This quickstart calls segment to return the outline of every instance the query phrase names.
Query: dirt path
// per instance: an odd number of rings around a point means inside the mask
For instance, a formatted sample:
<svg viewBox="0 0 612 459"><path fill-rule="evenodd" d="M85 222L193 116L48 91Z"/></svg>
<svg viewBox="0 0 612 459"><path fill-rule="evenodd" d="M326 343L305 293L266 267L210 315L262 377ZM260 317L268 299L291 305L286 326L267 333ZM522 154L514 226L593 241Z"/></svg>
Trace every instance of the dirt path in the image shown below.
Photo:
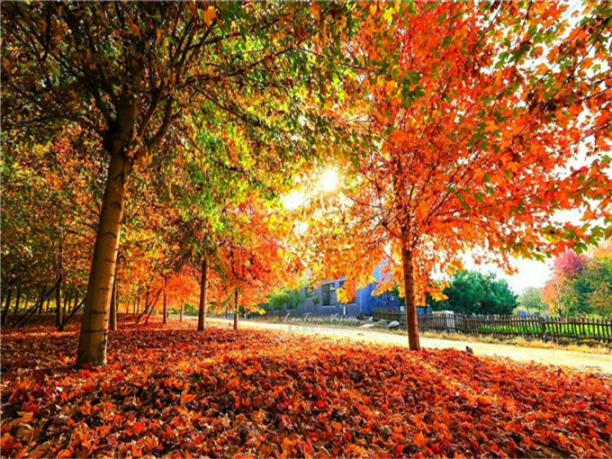
<svg viewBox="0 0 612 459"><path fill-rule="evenodd" d="M421 338L421 343L424 348L440 349L449 348L465 350L467 345L473 349L475 355L503 357L520 362L533 362L546 365L553 365L567 367L584 371L594 371L612 375L612 355L607 354L578 352L560 349L553 349L535 348L504 344L448 340L443 339ZM399 335L366 329L352 328L339 328L278 323L272 323L242 320L239 326L243 328L273 330L283 332L306 335L313 335L340 340L348 340L362 342L369 342L386 345L406 346L406 337ZM231 326L231 321L224 319L208 319L214 324L224 326Z"/></svg>

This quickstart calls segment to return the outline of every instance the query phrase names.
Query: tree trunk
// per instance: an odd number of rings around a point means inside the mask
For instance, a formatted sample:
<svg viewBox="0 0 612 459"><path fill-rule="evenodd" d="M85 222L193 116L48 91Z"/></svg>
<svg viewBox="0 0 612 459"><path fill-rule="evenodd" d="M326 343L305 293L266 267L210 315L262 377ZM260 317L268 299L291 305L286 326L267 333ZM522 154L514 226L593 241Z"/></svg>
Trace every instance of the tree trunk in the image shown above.
<svg viewBox="0 0 612 459"><path fill-rule="evenodd" d="M79 302L78 292L75 295L75 303L72 309L68 315L65 318L63 322L64 326L68 323L71 318L78 312L78 310L82 307L85 300L84 298Z"/></svg>
<svg viewBox="0 0 612 459"><path fill-rule="evenodd" d="M238 326L239 298L239 292L237 288L236 287L234 296L235 301L235 305L233 323L233 328L234 330L238 330Z"/></svg>
<svg viewBox="0 0 612 459"><path fill-rule="evenodd" d="M184 303L181 303L180 310L180 322L183 322L184 308Z"/></svg>
<svg viewBox="0 0 612 459"><path fill-rule="evenodd" d="M72 307L73 311L78 306L79 302L79 291L75 292L74 303Z"/></svg>
<svg viewBox="0 0 612 459"><path fill-rule="evenodd" d="M201 273L201 285L200 298L198 314L198 331L204 331L206 327L207 298L208 280L208 264L207 255L204 253L203 255Z"/></svg>
<svg viewBox="0 0 612 459"><path fill-rule="evenodd" d="M113 332L117 330L117 306L118 308L117 299L117 283L115 278L113 285L111 301L110 322L110 328Z"/></svg>
<svg viewBox="0 0 612 459"><path fill-rule="evenodd" d="M8 317L9 310L11 302L11 298L13 290L11 286L9 286L5 294L6 295L5 304L4 308L2 313L1 322L2 325L6 325Z"/></svg>
<svg viewBox="0 0 612 459"><path fill-rule="evenodd" d="M63 311L61 295L62 280L61 277L57 287L56 292L56 326L58 330L62 331L63 319Z"/></svg>
<svg viewBox="0 0 612 459"><path fill-rule="evenodd" d="M14 315L17 315L19 308L20 299L21 295L21 287L19 286L17 287L16 296L16 300L14 310Z"/></svg>
<svg viewBox="0 0 612 459"><path fill-rule="evenodd" d="M158 290L149 308L148 309L148 314L146 308L144 314L142 315L146 315L145 324L145 325L148 324L148 320L150 319L151 315L155 308L159 299L162 290Z"/></svg>
<svg viewBox="0 0 612 459"><path fill-rule="evenodd" d="M149 309L149 298L150 290L148 286L145 292L144 304L144 308L142 313L140 313L140 304L138 308L139 310L138 315L136 319L136 325L138 325L143 316L146 315Z"/></svg>
<svg viewBox="0 0 612 459"><path fill-rule="evenodd" d="M120 148L115 146L109 166L106 187L104 195L88 284L84 311L81 327L77 360L77 366L90 365L97 366L106 364L107 335L112 285L114 279L122 216L126 192L126 183L129 169L129 165ZM133 119L131 124L133 128Z"/></svg>
<svg viewBox="0 0 612 459"><path fill-rule="evenodd" d="M58 330L63 331L66 324L66 320L65 318L69 311L69 308L70 296L65 290L64 295L64 299L62 303L59 320Z"/></svg>
<svg viewBox="0 0 612 459"><path fill-rule="evenodd" d="M46 289L45 287L42 287L39 297L37 301L38 306L37 309L37 314L43 314L43 310L44 306Z"/></svg>
<svg viewBox="0 0 612 459"><path fill-rule="evenodd" d="M406 320L408 336L409 350L419 350L420 346L416 308L415 302L414 285L414 276L412 251L403 247L402 250L402 257L404 281L406 316Z"/></svg>
<svg viewBox="0 0 612 459"><path fill-rule="evenodd" d="M51 300L51 296L50 294L47 298L46 302L45 313L46 314L50 313L49 312Z"/></svg>
<svg viewBox="0 0 612 459"><path fill-rule="evenodd" d="M167 284L166 280L164 283L163 296L163 324L167 324L168 318L167 300L166 289L166 282Z"/></svg>
<svg viewBox="0 0 612 459"><path fill-rule="evenodd" d="M72 299L73 296L71 291L67 289L66 289L64 293L63 306L63 312L64 314L70 310L70 303ZM44 291L40 294L44 296Z"/></svg>

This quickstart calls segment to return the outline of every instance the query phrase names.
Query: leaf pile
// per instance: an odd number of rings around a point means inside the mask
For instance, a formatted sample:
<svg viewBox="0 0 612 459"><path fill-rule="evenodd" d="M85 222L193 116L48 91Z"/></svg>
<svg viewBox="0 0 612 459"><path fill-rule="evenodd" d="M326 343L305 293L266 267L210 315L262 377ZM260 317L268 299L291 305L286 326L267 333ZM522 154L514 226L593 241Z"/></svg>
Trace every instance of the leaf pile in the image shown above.
<svg viewBox="0 0 612 459"><path fill-rule="evenodd" d="M3 456L60 457L115 455L121 457L174 454L220 457L243 455L296 457L300 456L569 456L610 457L612 391L608 381L601 377L548 370L538 365L520 366L479 358L452 350L410 353L400 348L337 344L323 340L244 330L238 332L214 328L202 335L175 322L165 328L156 323L138 328L128 324L110 335L108 366L102 369L72 370L77 337L74 330L60 334L41 327L2 334L2 426L1 451Z"/></svg>

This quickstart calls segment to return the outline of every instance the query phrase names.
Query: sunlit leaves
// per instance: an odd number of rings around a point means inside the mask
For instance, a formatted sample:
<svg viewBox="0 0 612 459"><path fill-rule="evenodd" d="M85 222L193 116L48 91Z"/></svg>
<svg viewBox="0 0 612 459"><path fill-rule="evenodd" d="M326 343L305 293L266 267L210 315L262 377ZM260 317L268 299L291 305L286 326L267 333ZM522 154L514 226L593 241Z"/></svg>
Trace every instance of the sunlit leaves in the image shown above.
<svg viewBox="0 0 612 459"><path fill-rule="evenodd" d="M356 280L348 285L362 285L379 261L385 263L384 274L401 284L400 246L413 249L418 291L436 293L430 277L453 273L460 258L468 250L482 250L490 260L506 268L509 255L543 258L571 246L579 248L602 237L602 223L609 211L610 183L605 164L609 151L609 120L605 85L610 35L603 32L607 21L598 4L577 4L571 20L567 5L545 2L479 4L419 1L406 3L371 3L355 11L362 23L348 51L355 59L355 77L345 79L353 97L331 111L354 148L338 156L348 175L360 177L338 195L328 196L328 206L346 211L328 232L333 212L311 224L318 249L327 252L327 262L320 266L330 274L340 272ZM582 223L555 223L555 212L566 209L585 209ZM343 200L353 202L345 209L338 204Z"/></svg>

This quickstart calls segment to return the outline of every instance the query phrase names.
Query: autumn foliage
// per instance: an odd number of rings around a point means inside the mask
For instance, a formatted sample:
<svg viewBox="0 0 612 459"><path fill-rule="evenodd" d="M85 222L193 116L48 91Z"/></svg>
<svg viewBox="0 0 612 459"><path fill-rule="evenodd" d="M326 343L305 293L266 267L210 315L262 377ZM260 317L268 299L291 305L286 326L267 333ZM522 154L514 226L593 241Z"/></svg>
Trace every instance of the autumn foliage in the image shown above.
<svg viewBox="0 0 612 459"><path fill-rule="evenodd" d="M508 268L510 256L545 258L572 248L580 252L610 235L610 12L606 2L584 1L578 9L554 2L409 2L4 2L2 8L2 160L2 263L0 275L2 338L1 453L9 457L188 455L219 457L239 455L282 456L611 456L610 385L602 378L499 363L456 352L407 353L395 348L367 348L273 335L206 328L206 311L235 311L235 329L239 311L259 311L274 290L293 290L306 278L314 282L346 276L339 300L350 300L357 287L368 284L375 269L383 270L378 292L398 287L405 300L410 349L419 350L416 306L441 289L432 275L454 273L466 252ZM609 311L609 285L588 278L581 295L602 310ZM198 324L167 324L169 308L182 308L198 304ZM321 192L312 183L313 173L333 166L343 178ZM281 201L300 187L313 193L304 207L293 214ZM560 261L557 273L576 285L581 259ZM558 223L558 211L579 211L583 224ZM611 271L607 262L585 270L600 278ZM45 326L31 326L32 318L53 312ZM165 326L148 319L161 309ZM117 329L117 312L131 314Z"/></svg>
<svg viewBox="0 0 612 459"><path fill-rule="evenodd" d="M610 137L609 84L608 16L597 2L582 2L579 21L572 20L569 5L556 2L418 2L372 3L356 12L361 26L346 50L353 57L355 77L346 84L352 96L329 108L351 146L344 157L345 190L332 198L330 218L314 226L323 229L318 250L328 251L329 271L340 269L347 277L348 294L370 282L369 277L381 260L388 282L380 284L379 289L399 287L405 295L410 348L419 348L415 307L425 305L425 294L438 295L441 283L431 281L434 273L451 275L460 268L466 252L474 253L477 261L490 261L510 270L510 256L544 258L570 247L585 247L609 231L602 223L609 215L610 182L608 175ZM578 209L583 214L581 223L559 223L553 218L559 210Z"/></svg>
<svg viewBox="0 0 612 459"><path fill-rule="evenodd" d="M612 245L608 243L602 245L586 254L578 254L573 251L569 250L561 254L554 260L551 276L542 290L542 299L552 313L560 315L581 314L596 314L609 317L612 313L611 291L612 287L612 257L610 252Z"/></svg>
<svg viewBox="0 0 612 459"><path fill-rule="evenodd" d="M103 369L72 370L77 332L55 333L42 326L5 332L2 337L2 456L69 457L112 455L127 457L171 454L220 457L237 455L280 456L388 456L565 456L610 457L612 388L600 377L548 370L539 366L520 366L479 358L457 351L425 351L410 354L399 348L335 344L325 341L244 330L237 332L212 327L203 335L176 322L164 329L157 322L140 329L123 322L119 331L110 334L108 366Z"/></svg>

